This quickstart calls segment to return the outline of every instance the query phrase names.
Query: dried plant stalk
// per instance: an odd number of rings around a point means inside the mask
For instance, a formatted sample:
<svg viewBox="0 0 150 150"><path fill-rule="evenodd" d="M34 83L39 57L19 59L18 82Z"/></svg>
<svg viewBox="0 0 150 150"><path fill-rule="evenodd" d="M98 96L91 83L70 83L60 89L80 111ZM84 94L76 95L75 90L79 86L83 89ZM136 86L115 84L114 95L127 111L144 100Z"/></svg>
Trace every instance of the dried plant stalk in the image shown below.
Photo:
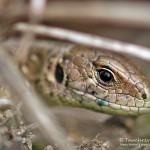
<svg viewBox="0 0 150 150"><path fill-rule="evenodd" d="M46 105L43 104L40 100L40 99L30 87L30 89L25 86L26 81L20 73L13 62L12 62L10 57L5 53L3 49L0 49L0 76L2 79L16 95L20 97L20 100L22 100L24 105L25 109L23 109L23 113L26 118L27 119L33 122L38 122L40 126L40 130L43 135L48 142L50 142L50 139L58 143L62 150L71 150L71 146L70 145L66 139L65 135L62 128L58 125L56 120L53 114L52 113L48 113L48 109Z"/></svg>
<svg viewBox="0 0 150 150"><path fill-rule="evenodd" d="M96 48L108 50L114 52L116 52L129 55L145 60L150 61L150 48L145 47L120 41L102 37L100 36L95 36L95 35L78 32L71 30L60 28L47 26L37 25L33 25L25 23L19 23L15 25L15 29L16 31L27 32L31 32L31 33L45 36L52 37L57 39L64 40L78 44L91 47L94 48Z"/></svg>

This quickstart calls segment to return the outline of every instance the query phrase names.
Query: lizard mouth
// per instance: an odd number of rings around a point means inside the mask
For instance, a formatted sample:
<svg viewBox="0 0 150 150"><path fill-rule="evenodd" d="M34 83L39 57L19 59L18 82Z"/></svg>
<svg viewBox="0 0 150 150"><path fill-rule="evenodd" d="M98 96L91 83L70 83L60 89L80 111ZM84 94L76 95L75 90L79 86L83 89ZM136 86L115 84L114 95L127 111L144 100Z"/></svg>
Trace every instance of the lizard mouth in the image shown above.
<svg viewBox="0 0 150 150"><path fill-rule="evenodd" d="M146 106L148 107L143 107L131 106L127 106L111 102L107 101L107 99L101 99L94 96L88 93L86 93L79 91L75 89L73 89L73 92L76 94L81 96L82 101L86 102L85 103L93 102L97 105L95 107L99 106L99 111L102 112L109 114L120 115L126 115L135 116L148 113L150 112L150 107Z"/></svg>

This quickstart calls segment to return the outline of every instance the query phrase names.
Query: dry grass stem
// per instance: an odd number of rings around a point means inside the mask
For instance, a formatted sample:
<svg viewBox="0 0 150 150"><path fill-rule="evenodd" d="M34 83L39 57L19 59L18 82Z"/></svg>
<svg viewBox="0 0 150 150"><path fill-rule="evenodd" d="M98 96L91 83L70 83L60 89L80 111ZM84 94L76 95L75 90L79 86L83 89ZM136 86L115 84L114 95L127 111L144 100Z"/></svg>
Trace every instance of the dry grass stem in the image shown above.
<svg viewBox="0 0 150 150"><path fill-rule="evenodd" d="M25 23L18 23L15 25L15 29L16 31L27 32L31 32L34 34L46 36L54 38L61 40L65 40L74 43L95 48L108 50L114 52L130 55L144 60L150 61L150 48L129 43L123 42L116 40L111 39L93 35L66 29L54 27L39 25L33 25Z"/></svg>
<svg viewBox="0 0 150 150"><path fill-rule="evenodd" d="M25 118L33 122L38 122L40 126L40 130L44 138L45 138L49 143L51 138L53 141L58 143L62 150L71 150L71 147L67 141L62 128L58 125L55 118L52 113L47 113L48 107L41 102L39 97L37 96L33 90L25 86L26 81L22 76L19 71L16 67L14 63L12 62L10 57L5 53L3 49L1 49L0 52L0 72L1 72L0 76L2 79L10 88L16 95L20 97L23 102L23 103L25 110L23 110L23 114L24 114L28 113L27 117L25 114Z"/></svg>

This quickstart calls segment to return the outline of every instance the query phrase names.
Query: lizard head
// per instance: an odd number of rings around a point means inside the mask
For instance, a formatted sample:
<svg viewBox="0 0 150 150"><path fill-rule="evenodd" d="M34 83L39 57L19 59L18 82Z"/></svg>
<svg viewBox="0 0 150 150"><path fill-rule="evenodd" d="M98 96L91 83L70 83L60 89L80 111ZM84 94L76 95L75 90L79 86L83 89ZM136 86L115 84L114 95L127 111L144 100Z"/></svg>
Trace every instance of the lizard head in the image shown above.
<svg viewBox="0 0 150 150"><path fill-rule="evenodd" d="M139 68L131 62L129 62L129 59L119 55L102 51L96 50L80 47L75 47L68 53L64 54L63 58L59 60L59 61L56 67L55 74L56 80L59 84L63 84L70 93L73 98L82 104L87 103L92 103L96 104L96 108L100 111L106 113L112 114L127 115L137 115L146 113L150 111L150 86L149 82L145 76L141 72Z"/></svg>

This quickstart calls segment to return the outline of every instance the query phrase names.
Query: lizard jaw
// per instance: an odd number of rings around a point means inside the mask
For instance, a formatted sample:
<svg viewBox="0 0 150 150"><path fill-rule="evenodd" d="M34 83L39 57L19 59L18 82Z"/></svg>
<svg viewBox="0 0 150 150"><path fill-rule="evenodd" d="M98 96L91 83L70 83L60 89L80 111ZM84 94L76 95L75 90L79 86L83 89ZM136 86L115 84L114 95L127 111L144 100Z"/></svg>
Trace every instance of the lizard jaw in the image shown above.
<svg viewBox="0 0 150 150"><path fill-rule="evenodd" d="M94 107L100 106L99 107L99 111L109 114L120 115L135 116L148 113L150 112L150 106L148 105L150 102L149 103L147 102L148 104L143 107L131 106L126 106L122 105L107 101L106 99L101 99L94 96L88 93L86 93L73 89L73 91L75 94L80 95L82 102L88 103L90 102L94 102L97 106Z"/></svg>

